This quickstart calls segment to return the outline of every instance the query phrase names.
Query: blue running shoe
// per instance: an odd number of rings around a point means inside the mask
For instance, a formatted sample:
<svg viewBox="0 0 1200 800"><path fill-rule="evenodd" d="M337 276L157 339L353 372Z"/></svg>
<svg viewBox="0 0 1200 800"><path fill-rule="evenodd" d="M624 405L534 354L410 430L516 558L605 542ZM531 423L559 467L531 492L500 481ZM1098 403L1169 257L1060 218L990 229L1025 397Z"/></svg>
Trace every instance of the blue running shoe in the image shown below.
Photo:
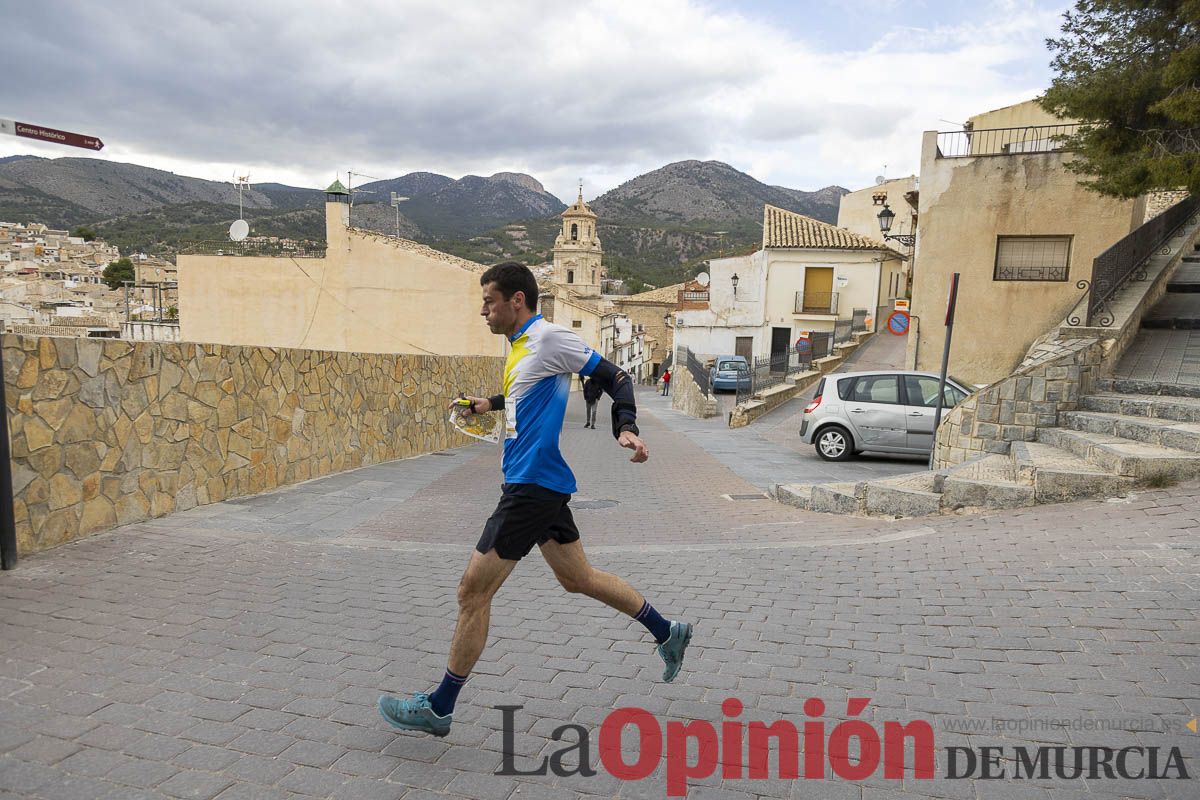
<svg viewBox="0 0 1200 800"><path fill-rule="evenodd" d="M405 730L429 733L441 738L448 734L453 718L453 713L441 717L432 710L427 693L415 693L412 698L402 699L383 694L378 701L378 709L386 721L394 728Z"/></svg>
<svg viewBox="0 0 1200 800"><path fill-rule="evenodd" d="M692 636L693 625L676 621L671 621L669 638L657 646L657 652L666 664L663 674L663 680L668 683L672 682L680 671L683 661L685 652Z"/></svg>

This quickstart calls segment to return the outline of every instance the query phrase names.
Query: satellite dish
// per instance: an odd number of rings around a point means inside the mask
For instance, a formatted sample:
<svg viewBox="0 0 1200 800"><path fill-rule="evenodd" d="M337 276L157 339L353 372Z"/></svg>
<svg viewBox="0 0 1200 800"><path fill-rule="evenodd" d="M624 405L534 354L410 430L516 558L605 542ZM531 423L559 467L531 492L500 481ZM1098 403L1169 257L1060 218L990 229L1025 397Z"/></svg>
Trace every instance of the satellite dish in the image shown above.
<svg viewBox="0 0 1200 800"><path fill-rule="evenodd" d="M229 230L229 239L236 242L244 240L247 236L249 232L249 225L244 219L237 219L231 226Z"/></svg>
<svg viewBox="0 0 1200 800"><path fill-rule="evenodd" d="M703 286L708 286L710 282L710 275L706 272L700 272L696 277L696 281Z"/></svg>
<svg viewBox="0 0 1200 800"><path fill-rule="evenodd" d="M882 175L880 175L876 177L876 185L879 185L885 182L886 182L886 177Z"/></svg>

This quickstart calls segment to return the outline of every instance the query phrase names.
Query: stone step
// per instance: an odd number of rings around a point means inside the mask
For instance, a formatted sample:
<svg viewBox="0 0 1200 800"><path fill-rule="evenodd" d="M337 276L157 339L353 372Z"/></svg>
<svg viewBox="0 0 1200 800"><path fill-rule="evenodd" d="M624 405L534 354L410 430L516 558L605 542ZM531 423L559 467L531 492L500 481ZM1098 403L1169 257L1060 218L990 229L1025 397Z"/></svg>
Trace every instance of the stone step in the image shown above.
<svg viewBox="0 0 1200 800"><path fill-rule="evenodd" d="M827 513L850 514L860 513L864 509L865 502L866 482L845 482L843 483L819 484L813 486L811 495L810 510Z"/></svg>
<svg viewBox="0 0 1200 800"><path fill-rule="evenodd" d="M1165 397L1177 397L1200 398L1200 386L1130 379L1126 378L1097 379L1095 388L1099 392L1138 395L1151 395Z"/></svg>
<svg viewBox="0 0 1200 800"><path fill-rule="evenodd" d="M777 502L805 510L811 510L812 491L815 484L773 484L768 487L768 495Z"/></svg>
<svg viewBox="0 0 1200 800"><path fill-rule="evenodd" d="M1168 293L1142 318L1141 327L1149 329L1200 329L1200 296L1189 293Z"/></svg>
<svg viewBox="0 0 1200 800"><path fill-rule="evenodd" d="M1183 479L1200 474L1200 455L1133 441L1111 435L1060 428L1042 428L1038 430L1038 442L1062 449L1106 470L1110 474L1134 478L1142 481L1158 478Z"/></svg>
<svg viewBox="0 0 1200 800"><path fill-rule="evenodd" d="M1200 424L1195 423L1088 411L1075 411L1060 413L1060 425L1076 430L1110 435L1146 444L1194 453L1200 452Z"/></svg>
<svg viewBox="0 0 1200 800"><path fill-rule="evenodd" d="M1037 503L1062 502L1090 497L1119 495L1134 487L1135 481L1131 478L1111 474L1104 470L1067 451L1039 442L1012 442L1009 455L1013 463L1018 482L1032 483Z"/></svg>
<svg viewBox="0 0 1200 800"><path fill-rule="evenodd" d="M1083 410L1128 416L1172 420L1184 422L1200 422L1200 398L1189 398L1144 394L1102 393L1082 397L1081 402Z"/></svg>
<svg viewBox="0 0 1200 800"><path fill-rule="evenodd" d="M996 509L1018 508L1033 505L1036 501L1034 486L1030 483L1019 482L1010 455L988 455L942 471L935 483L942 491L942 507L946 509L977 507Z"/></svg>
<svg viewBox="0 0 1200 800"><path fill-rule="evenodd" d="M938 513L941 506L941 495L934 490L935 474L927 471L890 478L870 481L866 484L864 509L868 514L881 516L904 517L926 516Z"/></svg>

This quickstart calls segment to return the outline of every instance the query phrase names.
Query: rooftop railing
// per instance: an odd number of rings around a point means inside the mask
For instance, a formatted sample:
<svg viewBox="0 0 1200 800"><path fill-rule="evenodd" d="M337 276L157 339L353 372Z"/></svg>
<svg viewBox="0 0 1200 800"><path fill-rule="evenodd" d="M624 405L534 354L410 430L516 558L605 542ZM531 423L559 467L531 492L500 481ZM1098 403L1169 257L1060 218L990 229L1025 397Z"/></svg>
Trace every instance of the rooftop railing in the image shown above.
<svg viewBox="0 0 1200 800"><path fill-rule="evenodd" d="M1068 138L1079 132L1080 123L942 132L937 133L938 158L954 158L984 156L1002 156L1051 152L1065 150Z"/></svg>
<svg viewBox="0 0 1200 800"><path fill-rule="evenodd" d="M325 242L272 242L250 241L217 241L190 242L182 244L179 250L180 255L251 256L309 258L325 258L327 246Z"/></svg>

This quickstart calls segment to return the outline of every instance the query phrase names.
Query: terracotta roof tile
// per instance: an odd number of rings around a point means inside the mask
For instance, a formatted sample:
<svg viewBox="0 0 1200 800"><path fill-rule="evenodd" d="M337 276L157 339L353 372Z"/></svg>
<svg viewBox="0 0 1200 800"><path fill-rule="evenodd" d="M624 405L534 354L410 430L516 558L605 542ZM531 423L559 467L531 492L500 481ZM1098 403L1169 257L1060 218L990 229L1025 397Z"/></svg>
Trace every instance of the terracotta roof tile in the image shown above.
<svg viewBox="0 0 1200 800"><path fill-rule="evenodd" d="M768 248L798 248L821 249L871 250L890 253L900 260L906 258L883 243L824 222L793 212L769 205L764 205L764 234L763 247Z"/></svg>
<svg viewBox="0 0 1200 800"><path fill-rule="evenodd" d="M673 303L678 301L678 292L684 287L685 283L678 283L673 285L662 287L648 291L619 298L619 301L630 301L660 303Z"/></svg>

